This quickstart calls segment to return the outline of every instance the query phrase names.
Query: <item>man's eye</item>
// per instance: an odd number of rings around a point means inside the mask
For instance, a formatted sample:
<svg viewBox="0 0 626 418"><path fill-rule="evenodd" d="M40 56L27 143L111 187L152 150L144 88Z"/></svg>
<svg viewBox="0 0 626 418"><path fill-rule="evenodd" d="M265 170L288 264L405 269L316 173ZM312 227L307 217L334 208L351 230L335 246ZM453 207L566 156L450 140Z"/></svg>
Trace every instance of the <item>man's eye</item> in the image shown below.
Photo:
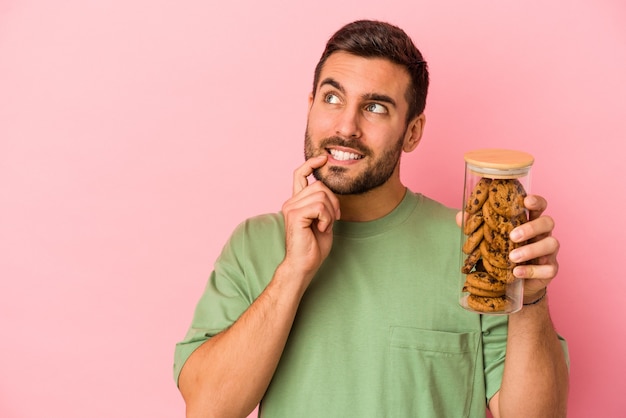
<svg viewBox="0 0 626 418"><path fill-rule="evenodd" d="M370 103L372 104L368 104L365 108L366 111L380 114L387 113L387 108L384 106L378 103Z"/></svg>
<svg viewBox="0 0 626 418"><path fill-rule="evenodd" d="M339 99L336 95L329 93L324 96L324 100L326 103L333 104L337 104L339 103Z"/></svg>

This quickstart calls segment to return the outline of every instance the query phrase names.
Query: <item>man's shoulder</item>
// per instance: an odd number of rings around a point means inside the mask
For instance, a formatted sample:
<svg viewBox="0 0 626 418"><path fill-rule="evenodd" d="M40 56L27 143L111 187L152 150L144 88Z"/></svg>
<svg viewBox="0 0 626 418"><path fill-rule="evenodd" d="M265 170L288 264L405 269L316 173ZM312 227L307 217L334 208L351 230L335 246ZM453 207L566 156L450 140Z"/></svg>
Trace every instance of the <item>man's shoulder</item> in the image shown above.
<svg viewBox="0 0 626 418"><path fill-rule="evenodd" d="M439 216L444 219L454 218L458 210L432 198L427 196L420 193L411 192L409 193L413 194L412 198L416 199L418 203L417 206L420 210L428 212L431 216L434 215Z"/></svg>
<svg viewBox="0 0 626 418"><path fill-rule="evenodd" d="M259 257L267 257L268 254L281 251L284 247L284 221L281 213L268 213L250 217L239 223L234 229L225 245L220 258L229 257L242 257L248 260L255 260Z"/></svg>
<svg viewBox="0 0 626 418"><path fill-rule="evenodd" d="M237 226L233 234L235 236L260 236L278 234L284 234L284 219L281 213L277 212L275 213L266 213L253 216L246 219Z"/></svg>
<svg viewBox="0 0 626 418"><path fill-rule="evenodd" d="M278 212L274 212L272 213L266 213L260 214L247 218L243 223L258 227L265 227L284 226L284 219L282 213Z"/></svg>

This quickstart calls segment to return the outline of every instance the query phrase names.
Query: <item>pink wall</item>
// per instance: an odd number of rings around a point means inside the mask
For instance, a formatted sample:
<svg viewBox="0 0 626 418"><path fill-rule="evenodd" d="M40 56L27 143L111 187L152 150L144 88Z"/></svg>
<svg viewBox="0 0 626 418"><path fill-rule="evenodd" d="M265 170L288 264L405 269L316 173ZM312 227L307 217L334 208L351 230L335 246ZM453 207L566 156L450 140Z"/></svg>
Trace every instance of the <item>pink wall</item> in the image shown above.
<svg viewBox="0 0 626 418"><path fill-rule="evenodd" d="M183 417L184 406L170 376L174 343L183 336L214 259L232 228L245 216L278 209L290 192L291 172L300 163L307 97L314 65L328 36L343 23L363 17L395 21L412 35L430 63L432 78L425 137L417 151L405 158L403 176L411 187L456 207L460 202L464 150L486 146L519 147L536 155L532 190L550 197L550 212L557 220L556 233L562 242L560 275L551 288L552 311L559 331L569 339L572 360L570 417L618 417L626 408L626 330L624 308L626 282L621 264L626 246L622 215L626 205L623 166L626 135L626 8L621 0L575 1L366 1L355 4L321 0L302 6L276 0L231 2L112 0L80 1L3 0L0 4L0 389L0 417Z"/></svg>

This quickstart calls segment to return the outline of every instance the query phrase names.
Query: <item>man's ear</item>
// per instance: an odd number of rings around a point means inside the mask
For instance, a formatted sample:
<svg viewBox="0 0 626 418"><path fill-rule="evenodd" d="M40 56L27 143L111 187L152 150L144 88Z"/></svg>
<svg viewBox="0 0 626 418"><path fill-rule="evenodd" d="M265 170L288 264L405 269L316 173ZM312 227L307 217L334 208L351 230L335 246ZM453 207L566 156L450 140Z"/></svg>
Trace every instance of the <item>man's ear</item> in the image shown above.
<svg viewBox="0 0 626 418"><path fill-rule="evenodd" d="M312 91L309 95L308 100L308 107L309 111L310 111L313 104L314 97L314 93Z"/></svg>
<svg viewBox="0 0 626 418"><path fill-rule="evenodd" d="M422 136L425 124L425 115L426 114L422 113L409 122L405 136L404 140L403 149L404 152L412 152L416 148L420 141Z"/></svg>

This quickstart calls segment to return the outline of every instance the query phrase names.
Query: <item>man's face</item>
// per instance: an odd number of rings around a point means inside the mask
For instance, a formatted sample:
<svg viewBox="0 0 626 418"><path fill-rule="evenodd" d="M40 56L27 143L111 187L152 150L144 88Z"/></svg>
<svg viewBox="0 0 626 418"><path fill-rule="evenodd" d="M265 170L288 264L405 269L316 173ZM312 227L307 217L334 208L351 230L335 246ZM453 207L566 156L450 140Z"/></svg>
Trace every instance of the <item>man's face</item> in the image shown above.
<svg viewBox="0 0 626 418"><path fill-rule="evenodd" d="M411 78L404 68L385 59L360 57L337 51L328 58L322 69L315 97L310 97L310 107L305 138L305 155L307 159L320 154L328 155L328 163L314 172L314 176L337 194L359 194L385 184L390 177L398 174L398 164L407 134L406 118L408 106L405 96Z"/></svg>

